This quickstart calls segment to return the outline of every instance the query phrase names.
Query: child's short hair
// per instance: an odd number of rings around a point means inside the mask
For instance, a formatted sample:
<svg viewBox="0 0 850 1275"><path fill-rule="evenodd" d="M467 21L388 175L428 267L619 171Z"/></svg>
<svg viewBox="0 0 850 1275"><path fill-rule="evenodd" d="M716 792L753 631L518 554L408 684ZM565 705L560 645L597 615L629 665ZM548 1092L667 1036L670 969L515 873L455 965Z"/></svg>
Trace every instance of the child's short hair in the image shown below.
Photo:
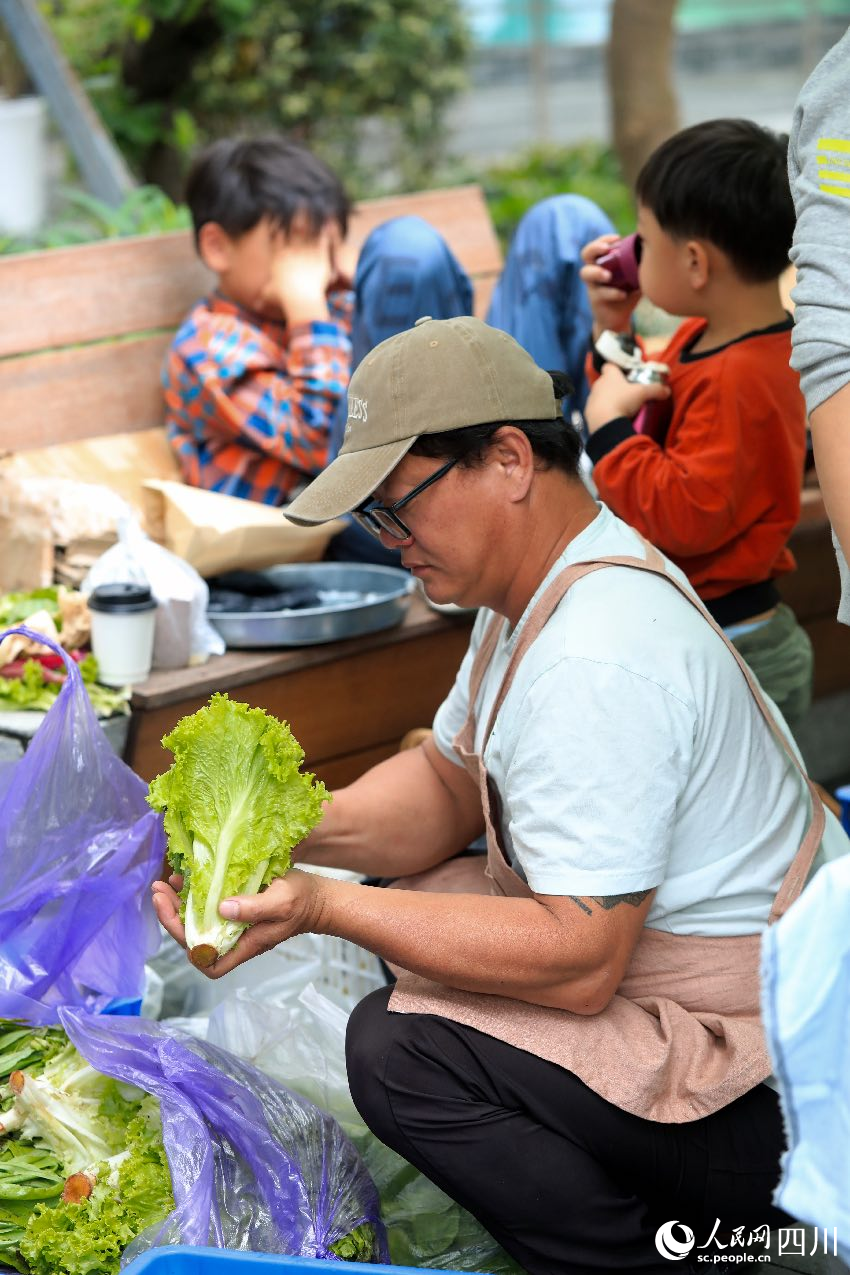
<svg viewBox="0 0 850 1275"><path fill-rule="evenodd" d="M345 235L351 205L341 182L328 166L305 148L278 135L271 135L219 139L208 146L194 160L187 179L186 198L191 212L196 240L201 227L207 222L217 222L233 239L248 232L266 215L287 232L296 213L305 212L316 234L327 221L335 220Z"/></svg>
<svg viewBox="0 0 850 1275"><path fill-rule="evenodd" d="M796 218L787 171L788 138L745 119L715 119L681 130L659 146L645 162L636 180L636 199L654 215L661 229L675 238L704 238L723 250L742 279L751 283L767 282L779 276L788 264Z"/></svg>

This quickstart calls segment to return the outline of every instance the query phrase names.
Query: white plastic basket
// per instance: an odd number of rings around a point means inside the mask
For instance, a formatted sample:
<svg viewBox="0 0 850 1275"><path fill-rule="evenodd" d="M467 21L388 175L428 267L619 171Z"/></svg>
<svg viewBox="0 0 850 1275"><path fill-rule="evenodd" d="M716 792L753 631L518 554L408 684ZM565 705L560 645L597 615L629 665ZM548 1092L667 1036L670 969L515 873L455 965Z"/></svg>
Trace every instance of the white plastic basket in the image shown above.
<svg viewBox="0 0 850 1275"><path fill-rule="evenodd" d="M386 983L378 957L348 940L326 935L304 935L296 936L277 949L283 959L303 963L308 954L319 961L319 969L314 981L320 990L332 992L335 1002L351 1008L370 992ZM307 870L342 880L361 881L362 876L345 870L302 865Z"/></svg>
<svg viewBox="0 0 850 1275"><path fill-rule="evenodd" d="M289 966L294 976L300 978L312 967L314 972L311 978L304 980L304 986L312 982L339 1005L351 1009L370 992L386 983L377 957L348 940L326 935L299 934L278 947L272 955L285 965Z"/></svg>

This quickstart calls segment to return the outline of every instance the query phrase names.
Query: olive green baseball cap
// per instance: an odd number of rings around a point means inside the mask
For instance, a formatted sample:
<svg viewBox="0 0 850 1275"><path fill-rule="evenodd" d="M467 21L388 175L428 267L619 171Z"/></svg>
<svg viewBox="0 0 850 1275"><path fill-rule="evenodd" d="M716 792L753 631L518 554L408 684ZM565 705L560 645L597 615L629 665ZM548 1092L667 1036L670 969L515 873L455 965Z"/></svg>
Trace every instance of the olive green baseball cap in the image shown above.
<svg viewBox="0 0 850 1275"><path fill-rule="evenodd" d="M421 436L489 423L557 419L562 416L551 378L512 337L476 318L465 316L444 320L420 318L413 327L383 341L367 355L352 376L348 394L348 413L343 444L335 460L284 510L287 520L307 526L327 522L356 508L373 493Z"/></svg>

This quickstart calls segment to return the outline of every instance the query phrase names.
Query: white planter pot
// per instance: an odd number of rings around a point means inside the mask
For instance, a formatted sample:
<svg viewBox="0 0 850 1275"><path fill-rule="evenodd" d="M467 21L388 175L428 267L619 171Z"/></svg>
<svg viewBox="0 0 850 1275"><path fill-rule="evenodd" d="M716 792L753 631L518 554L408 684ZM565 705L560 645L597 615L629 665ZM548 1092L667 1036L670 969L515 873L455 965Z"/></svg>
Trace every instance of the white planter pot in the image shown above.
<svg viewBox="0 0 850 1275"><path fill-rule="evenodd" d="M47 194L47 155L45 135L46 108L44 100L38 96L0 100L0 232L25 235L37 231L45 220Z"/></svg>

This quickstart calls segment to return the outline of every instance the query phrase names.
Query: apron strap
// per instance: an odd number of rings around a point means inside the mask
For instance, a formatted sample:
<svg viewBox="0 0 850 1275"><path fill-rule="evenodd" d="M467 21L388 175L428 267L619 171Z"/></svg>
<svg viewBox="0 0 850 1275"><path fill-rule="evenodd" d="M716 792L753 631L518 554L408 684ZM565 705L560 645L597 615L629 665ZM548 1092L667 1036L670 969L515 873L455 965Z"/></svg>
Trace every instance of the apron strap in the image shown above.
<svg viewBox="0 0 850 1275"><path fill-rule="evenodd" d="M470 676L468 699L471 711L473 711L484 676L494 654L500 633L505 623L504 616L494 613L486 629L472 665Z"/></svg>
<svg viewBox="0 0 850 1275"><path fill-rule="evenodd" d="M598 570L613 566L629 567L663 577L679 591L702 615L734 656L765 722L804 780L812 801L812 813L801 845L782 881L769 914L768 924L773 924L799 895L805 883L824 831L825 814L820 795L803 768L791 742L779 726L746 662L697 596L666 570L665 561L657 549L644 540L646 559L627 555L605 557L573 564L565 568L544 591L526 622L513 651L491 711L480 749L482 757L500 709L509 690L520 662L572 585L578 580ZM485 635L473 666L470 687L468 724L472 723L475 702L486 668L495 648L504 620L495 614ZM473 695L472 676L476 679Z"/></svg>

